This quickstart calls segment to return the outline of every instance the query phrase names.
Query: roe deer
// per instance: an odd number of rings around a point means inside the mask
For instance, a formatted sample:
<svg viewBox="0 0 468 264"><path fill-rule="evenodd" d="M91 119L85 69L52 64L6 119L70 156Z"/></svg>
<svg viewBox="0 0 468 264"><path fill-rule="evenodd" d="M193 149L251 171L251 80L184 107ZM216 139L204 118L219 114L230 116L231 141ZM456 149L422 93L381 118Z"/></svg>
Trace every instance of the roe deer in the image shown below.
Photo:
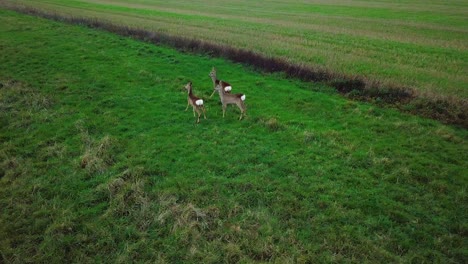
<svg viewBox="0 0 468 264"><path fill-rule="evenodd" d="M212 70L209 75L211 78L213 82L213 87L214 89L219 85L222 83L223 92L226 93L230 93L232 89L232 86L228 83L217 79L216 70L214 66L212 69ZM214 90L212 94L211 93L210 98L212 97L216 90Z"/></svg>
<svg viewBox="0 0 468 264"><path fill-rule="evenodd" d="M193 113L195 118L195 112L199 113L198 114L197 123L199 123L201 112L203 112L204 118L205 119L206 119L206 115L205 112L206 112L205 108L203 104L203 100L193 95L192 88L192 82L189 82L185 87L185 88L188 92L188 103L186 108L185 110L186 112L190 104L193 108Z"/></svg>
<svg viewBox="0 0 468 264"><path fill-rule="evenodd" d="M215 86L215 87L214 91L218 91L221 100L223 113L223 118L224 118L227 105L232 104L236 104L239 108L241 112L239 119L240 121L244 115L245 117L246 115L246 107L244 103L246 97L245 94L236 94L224 93L222 88L223 86L223 81L220 81L219 85Z"/></svg>

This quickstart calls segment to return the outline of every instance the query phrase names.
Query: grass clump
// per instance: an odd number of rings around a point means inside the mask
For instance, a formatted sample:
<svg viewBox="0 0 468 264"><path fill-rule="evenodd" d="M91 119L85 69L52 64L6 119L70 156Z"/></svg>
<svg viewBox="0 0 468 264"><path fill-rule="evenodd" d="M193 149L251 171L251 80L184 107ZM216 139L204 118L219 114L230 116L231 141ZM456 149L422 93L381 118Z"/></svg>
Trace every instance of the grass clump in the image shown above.
<svg viewBox="0 0 468 264"><path fill-rule="evenodd" d="M115 143L112 140L110 136L106 135L102 139L98 140L94 140L89 136L88 131L82 130L80 131L83 142L84 153L80 158L80 167L86 170L90 174L99 173L103 173L107 167L111 166L114 162L114 158L111 153Z"/></svg>
<svg viewBox="0 0 468 264"><path fill-rule="evenodd" d="M264 126L269 132L277 132L282 130L286 128L286 126L280 123L277 118L273 117L269 118L256 118L260 124Z"/></svg>
<svg viewBox="0 0 468 264"><path fill-rule="evenodd" d="M119 177L113 178L107 183L107 188L109 195L109 206L106 213L106 217L110 219L123 217L127 217L136 224L136 226L140 232L147 231L150 225L157 219L153 208L151 199L145 191L145 187L147 181L143 167L138 167L134 169L126 169Z"/></svg>

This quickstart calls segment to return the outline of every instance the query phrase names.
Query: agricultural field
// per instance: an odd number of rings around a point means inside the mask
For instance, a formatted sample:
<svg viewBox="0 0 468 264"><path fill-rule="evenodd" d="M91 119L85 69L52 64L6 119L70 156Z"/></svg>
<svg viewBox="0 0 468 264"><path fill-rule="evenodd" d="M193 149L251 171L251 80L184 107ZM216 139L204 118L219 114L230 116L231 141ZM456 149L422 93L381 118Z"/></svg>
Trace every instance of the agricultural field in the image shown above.
<svg viewBox="0 0 468 264"><path fill-rule="evenodd" d="M370 104L347 100L325 85L284 78L283 74L266 74L222 59L176 51L169 47L157 46L82 26L74 26L0 9L0 263L52 262L86 262L124 263L135 262L181 263L260 262L293 263L428 263L463 263L467 258L467 214L468 130ZM208 75L213 66L217 67L219 77L233 84L233 92L246 93L247 117L238 122L238 110L230 106L224 119L218 97L209 98L213 87ZM188 81L193 81L195 94L205 99L208 118L196 124L191 111L185 111L187 96L184 86Z"/></svg>
<svg viewBox="0 0 468 264"><path fill-rule="evenodd" d="M419 96L434 98L452 98L468 100L468 2L464 0L460 1L426 1L416 0L394 1L378 1L320 0L308 1L296 0L266 1L238 0L198 1L184 0L176 1L154 0L114 0L18 0L12 1L2 0L64 15L93 18L129 26L227 45L254 51L268 56L285 58L292 63L326 69L336 73L351 76L360 76L389 85L404 86L416 90Z"/></svg>

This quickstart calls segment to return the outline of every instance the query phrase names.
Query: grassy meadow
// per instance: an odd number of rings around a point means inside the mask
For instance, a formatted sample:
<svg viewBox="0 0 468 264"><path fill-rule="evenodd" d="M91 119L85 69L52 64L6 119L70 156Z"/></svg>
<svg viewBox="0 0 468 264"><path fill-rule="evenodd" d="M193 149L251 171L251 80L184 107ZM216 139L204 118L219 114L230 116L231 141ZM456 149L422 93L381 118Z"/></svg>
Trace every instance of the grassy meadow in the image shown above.
<svg viewBox="0 0 468 264"><path fill-rule="evenodd" d="M424 1L416 0L394 1L370 1L316 0L312 1L286 0L282 1L220 0L216 1L206 0L198 1L184 0L178 1L144 0L131 1L123 0L20 0L16 1L2 0L71 16L95 18L121 24L174 35L203 40L255 51L268 56L280 57L297 64L328 69L334 72L351 76L358 75L390 85L399 85L414 88L421 96L468 99L468 19L468 1Z"/></svg>
<svg viewBox="0 0 468 264"><path fill-rule="evenodd" d="M85 27L67 25L0 9L0 213L0 263L52 262L93 262L116 263L143 262L170 263L269 262L284 263L429 263L461 263L467 259L467 212L468 134L466 130L369 104L350 101L338 95L329 87L285 78L280 74L263 74L241 65L207 56L181 53L168 47L156 46ZM217 66L219 77L230 82L234 91L247 94L248 117L238 122L238 110L230 106L223 120L218 97L209 98L213 85L207 75L213 66ZM205 100L208 118L197 125L191 111L184 112L187 101L183 87L190 79L194 84L194 93Z"/></svg>

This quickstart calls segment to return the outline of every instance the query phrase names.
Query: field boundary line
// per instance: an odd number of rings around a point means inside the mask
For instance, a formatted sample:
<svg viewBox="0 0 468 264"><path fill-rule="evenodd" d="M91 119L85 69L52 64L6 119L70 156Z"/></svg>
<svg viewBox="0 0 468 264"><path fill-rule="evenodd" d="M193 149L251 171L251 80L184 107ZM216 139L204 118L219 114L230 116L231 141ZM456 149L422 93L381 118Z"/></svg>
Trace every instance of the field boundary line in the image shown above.
<svg viewBox="0 0 468 264"><path fill-rule="evenodd" d="M180 51L198 54L205 54L210 56L223 58L236 63L240 63L249 66L266 73L273 73L280 72L291 78L295 78L307 82L320 82L335 88L338 92L348 98L359 101L371 102L380 106L396 108L404 112L437 120L443 123L459 126L468 129L468 100L461 99L451 96L443 96L437 94L421 93L412 88L399 85L394 85L373 80L361 76L338 73L319 67L313 67L289 62L284 59L275 57L269 57L256 52L201 40L172 35L160 32L156 32L129 26L120 25L96 18L88 18L62 15L56 12L50 12L22 5L10 4L0 0L0 7L20 13L30 15L64 23L83 26L102 30L126 37L158 45L167 45Z"/></svg>

